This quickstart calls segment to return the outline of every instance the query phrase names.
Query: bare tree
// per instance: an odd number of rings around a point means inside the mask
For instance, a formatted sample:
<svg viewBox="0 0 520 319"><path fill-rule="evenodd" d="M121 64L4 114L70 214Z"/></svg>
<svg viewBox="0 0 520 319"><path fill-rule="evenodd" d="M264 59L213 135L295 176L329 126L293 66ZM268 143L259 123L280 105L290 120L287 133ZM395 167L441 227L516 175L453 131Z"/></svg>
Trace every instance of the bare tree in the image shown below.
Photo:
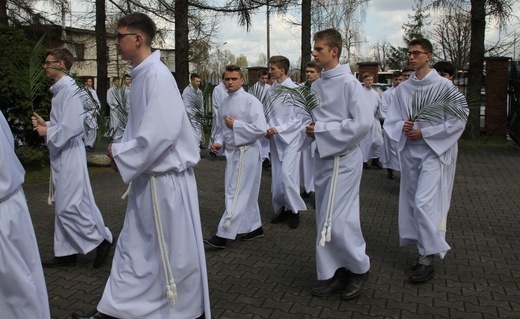
<svg viewBox="0 0 520 319"><path fill-rule="evenodd" d="M504 27L511 17L512 13L512 0L470 0L471 29L470 42L470 52L468 74L468 83L467 92L470 111L470 115L465 133L465 137L470 138L478 138L480 135L480 99L485 51L485 34L487 19L495 19L500 27ZM431 4L433 8L442 8L467 9L467 1L463 0L434 0Z"/></svg>
<svg viewBox="0 0 520 319"><path fill-rule="evenodd" d="M344 45L346 50L347 55L346 62L350 61L352 48L363 42L363 35L361 31L361 26L365 20L367 7L369 0L318 0L314 2L312 16L312 24L315 30L321 30L327 28L333 28L338 30L342 34L345 41Z"/></svg>
<svg viewBox="0 0 520 319"><path fill-rule="evenodd" d="M470 39L471 27L471 18L469 13L454 9L449 7L444 16L436 22L432 34L432 40L440 46L437 55L440 59L452 62L457 69L466 69L469 62Z"/></svg>
<svg viewBox="0 0 520 319"><path fill-rule="evenodd" d="M386 70L386 59L390 45L390 44L385 41L381 42L383 43L375 43L377 44L372 47L372 49L374 56L375 61L379 63L381 70L384 71Z"/></svg>
<svg viewBox="0 0 520 319"><path fill-rule="evenodd" d="M268 63L267 55L264 53L260 53L258 59L256 63L256 66L262 66L267 67Z"/></svg>

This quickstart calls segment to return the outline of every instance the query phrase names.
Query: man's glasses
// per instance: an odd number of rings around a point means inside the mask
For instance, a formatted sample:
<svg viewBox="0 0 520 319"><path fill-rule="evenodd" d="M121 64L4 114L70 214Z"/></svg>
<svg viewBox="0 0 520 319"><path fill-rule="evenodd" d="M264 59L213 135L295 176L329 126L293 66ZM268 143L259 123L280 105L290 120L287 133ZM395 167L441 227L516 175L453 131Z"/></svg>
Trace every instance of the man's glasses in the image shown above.
<svg viewBox="0 0 520 319"><path fill-rule="evenodd" d="M421 54L429 54L428 52L422 51L410 51L412 52L407 52L407 54L409 57L413 55L414 57L418 57Z"/></svg>
<svg viewBox="0 0 520 319"><path fill-rule="evenodd" d="M120 33L118 32L116 36L118 40L122 40L125 36L132 35L139 35L136 33Z"/></svg>
<svg viewBox="0 0 520 319"><path fill-rule="evenodd" d="M57 60L52 60L50 61L45 61L44 64L45 66L49 66L56 63L57 63L61 62Z"/></svg>

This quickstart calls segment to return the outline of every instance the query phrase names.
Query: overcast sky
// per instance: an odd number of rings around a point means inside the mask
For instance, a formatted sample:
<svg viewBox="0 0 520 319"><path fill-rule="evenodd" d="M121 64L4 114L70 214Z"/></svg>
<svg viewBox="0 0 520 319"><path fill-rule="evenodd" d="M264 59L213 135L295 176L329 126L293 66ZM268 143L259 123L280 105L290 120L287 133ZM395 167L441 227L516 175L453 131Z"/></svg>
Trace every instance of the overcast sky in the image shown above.
<svg viewBox="0 0 520 319"><path fill-rule="evenodd" d="M366 21L362 30L366 37L366 43L362 46L362 50L367 51L369 47L379 42L388 42L399 47L404 44L402 38L402 24L409 21L408 15L413 15L414 0L371 0L367 10ZM260 52L267 52L266 15L264 9L253 17L253 29L247 33L244 28L239 26L235 17L223 18L222 27L215 42L218 46L225 42L227 43L219 48L223 50L229 50L236 56L242 54L246 55L249 65L255 65ZM301 29L297 26L293 26L287 22L287 18L271 15L271 55L283 55L288 57L294 66L300 56L300 39ZM288 14L294 16L294 21L300 21L300 11L292 10ZM486 35L488 39L496 36L497 30L491 28ZM516 28L520 37L519 23L516 19ZM520 45L520 40L517 46L517 56Z"/></svg>

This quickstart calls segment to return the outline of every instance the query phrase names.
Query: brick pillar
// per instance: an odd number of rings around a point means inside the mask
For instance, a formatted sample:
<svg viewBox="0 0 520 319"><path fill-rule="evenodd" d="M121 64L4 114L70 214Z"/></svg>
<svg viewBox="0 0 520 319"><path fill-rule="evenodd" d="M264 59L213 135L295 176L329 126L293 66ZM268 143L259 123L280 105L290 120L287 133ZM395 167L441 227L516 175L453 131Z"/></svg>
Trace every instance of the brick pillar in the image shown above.
<svg viewBox="0 0 520 319"><path fill-rule="evenodd" d="M507 126L506 122L507 114L507 99L509 79L509 64L510 58L504 57L491 57L486 59L486 63L485 112L485 128L488 135L494 133L494 136L505 136L507 131Z"/></svg>
<svg viewBox="0 0 520 319"><path fill-rule="evenodd" d="M256 66L258 67L251 67L247 68L247 73L248 83L244 83L249 87L250 87L254 85L258 80L258 74L260 70L264 70L268 71L268 68L266 67Z"/></svg>
<svg viewBox="0 0 520 319"><path fill-rule="evenodd" d="M378 79L379 65L377 62L359 62L361 63L357 63L358 67L358 80L362 81L362 74L366 72L369 72L373 74L374 78L374 83L378 83Z"/></svg>

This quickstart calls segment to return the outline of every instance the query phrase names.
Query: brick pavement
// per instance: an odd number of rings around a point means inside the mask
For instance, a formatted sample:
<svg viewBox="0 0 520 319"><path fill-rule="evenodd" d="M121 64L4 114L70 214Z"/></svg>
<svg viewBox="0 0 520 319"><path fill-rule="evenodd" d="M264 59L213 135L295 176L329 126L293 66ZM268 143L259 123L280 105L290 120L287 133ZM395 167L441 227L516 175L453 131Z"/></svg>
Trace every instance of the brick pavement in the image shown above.
<svg viewBox="0 0 520 319"><path fill-rule="evenodd" d="M398 180L387 180L385 171L372 169L363 171L361 195L362 226L372 264L368 281L363 295L353 301L344 301L337 295L326 298L313 297L309 290L316 283L314 250L316 234L312 197L307 202L309 210L302 215L300 229L290 230L287 225L271 225L272 211L270 200L270 174L264 172L261 187L260 204L266 237L248 242L232 241L225 250L218 251L208 248L206 252L213 318L480 318L520 318L520 198L520 151L513 148L463 148L459 153L458 168L449 218L447 238L452 248L444 261L437 260L435 279L423 284L410 284L404 271L416 256L413 247L398 248L397 218ZM80 257L76 267L60 269L44 269L53 318L67 318L75 311L89 311L96 307L111 267L107 265L99 269L92 269L94 253ZM204 157L196 168L203 232L208 237L215 231L224 208L223 196L225 160L211 161ZM106 223L116 236L121 231L126 202L120 198L126 188L116 173L105 173L91 177L97 203L104 215ZM53 228L53 208L46 205L47 183L24 187L34 224L42 258L52 258Z"/></svg>

